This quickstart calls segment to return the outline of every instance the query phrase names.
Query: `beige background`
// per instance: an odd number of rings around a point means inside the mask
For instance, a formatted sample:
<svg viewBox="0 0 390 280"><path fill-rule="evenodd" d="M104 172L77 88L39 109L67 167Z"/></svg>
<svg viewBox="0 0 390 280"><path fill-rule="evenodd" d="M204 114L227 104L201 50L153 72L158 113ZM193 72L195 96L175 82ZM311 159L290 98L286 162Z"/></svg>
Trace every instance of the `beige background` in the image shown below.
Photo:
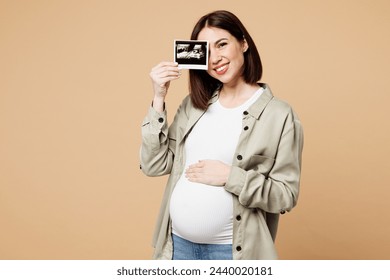
<svg viewBox="0 0 390 280"><path fill-rule="evenodd" d="M161 60L172 60L174 38L188 39L193 26L200 16L215 9L228 9L239 16L257 43L264 65L264 82L269 84L275 95L289 102L299 114L305 129L304 159L300 200L296 209L282 217L277 242L281 259L390 259L389 186L390 134L388 120L389 107L390 27L390 2L386 0L277 1L178 1L124 0L106 1L68 0L54 1L0 0L0 259L149 259L152 251L150 241L166 178L147 178L139 170L140 125L151 101L150 69ZM187 90L187 74L173 84L167 102L170 120Z"/></svg>

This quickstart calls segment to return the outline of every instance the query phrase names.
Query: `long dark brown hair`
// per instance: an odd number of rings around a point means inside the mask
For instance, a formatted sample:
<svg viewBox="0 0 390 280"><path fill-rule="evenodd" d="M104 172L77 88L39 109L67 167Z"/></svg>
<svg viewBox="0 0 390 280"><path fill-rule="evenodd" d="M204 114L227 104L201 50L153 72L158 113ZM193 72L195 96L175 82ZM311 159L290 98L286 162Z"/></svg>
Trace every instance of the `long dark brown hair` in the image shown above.
<svg viewBox="0 0 390 280"><path fill-rule="evenodd" d="M254 84L260 80L262 75L262 65L259 53L253 40L244 26L236 16L230 12L222 10L218 10L208 14L199 19L194 28L191 35L191 40L196 40L202 29L207 26L226 30L240 42L246 41L248 45L248 49L244 54L244 66L243 75L244 81L250 84ZM189 84L190 96L194 107L204 110L206 109L211 96L222 84L221 82L211 76L204 70L189 70Z"/></svg>

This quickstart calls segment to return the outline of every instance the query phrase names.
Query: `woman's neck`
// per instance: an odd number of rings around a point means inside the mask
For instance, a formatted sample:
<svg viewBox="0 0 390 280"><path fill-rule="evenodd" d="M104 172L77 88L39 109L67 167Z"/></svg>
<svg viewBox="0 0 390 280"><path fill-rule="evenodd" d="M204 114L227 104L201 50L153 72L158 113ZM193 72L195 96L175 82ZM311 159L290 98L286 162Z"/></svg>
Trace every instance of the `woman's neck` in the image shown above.
<svg viewBox="0 0 390 280"><path fill-rule="evenodd" d="M219 98L221 104L228 108L232 108L240 105L247 101L247 100L253 96L253 94L261 87L257 84L248 84L244 82L243 82L236 85L232 86L224 84L221 89L220 91Z"/></svg>

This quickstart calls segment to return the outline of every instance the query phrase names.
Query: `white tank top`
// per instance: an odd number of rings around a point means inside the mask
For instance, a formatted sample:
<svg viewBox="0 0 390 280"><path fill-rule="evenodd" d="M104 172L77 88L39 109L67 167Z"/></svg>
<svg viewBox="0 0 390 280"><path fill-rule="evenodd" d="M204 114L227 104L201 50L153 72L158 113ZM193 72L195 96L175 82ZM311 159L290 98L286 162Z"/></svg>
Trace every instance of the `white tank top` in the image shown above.
<svg viewBox="0 0 390 280"><path fill-rule="evenodd" d="M195 243L212 244L232 244L233 216L233 207L232 194L228 192L222 187L212 186L188 181L183 173L176 185L171 197L170 204L170 214L172 221L172 230L174 234ZM235 108L224 108L218 101L210 105L208 109L193 128L186 141L185 146L185 157L186 161L184 171L190 165L202 160L207 159L219 160L230 165L232 164L235 151L242 128L242 113L257 100L263 91L261 87L252 97L243 104Z"/></svg>

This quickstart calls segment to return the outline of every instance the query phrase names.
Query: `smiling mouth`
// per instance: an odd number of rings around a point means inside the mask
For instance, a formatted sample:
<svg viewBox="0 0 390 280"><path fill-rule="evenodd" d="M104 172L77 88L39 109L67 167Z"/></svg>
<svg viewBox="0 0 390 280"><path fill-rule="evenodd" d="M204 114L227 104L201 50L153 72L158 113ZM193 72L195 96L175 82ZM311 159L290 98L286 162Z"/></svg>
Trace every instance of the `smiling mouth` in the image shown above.
<svg viewBox="0 0 390 280"><path fill-rule="evenodd" d="M227 71L228 67L228 64L224 64L226 65L223 65L219 67L214 69L218 75L222 75L223 74Z"/></svg>

